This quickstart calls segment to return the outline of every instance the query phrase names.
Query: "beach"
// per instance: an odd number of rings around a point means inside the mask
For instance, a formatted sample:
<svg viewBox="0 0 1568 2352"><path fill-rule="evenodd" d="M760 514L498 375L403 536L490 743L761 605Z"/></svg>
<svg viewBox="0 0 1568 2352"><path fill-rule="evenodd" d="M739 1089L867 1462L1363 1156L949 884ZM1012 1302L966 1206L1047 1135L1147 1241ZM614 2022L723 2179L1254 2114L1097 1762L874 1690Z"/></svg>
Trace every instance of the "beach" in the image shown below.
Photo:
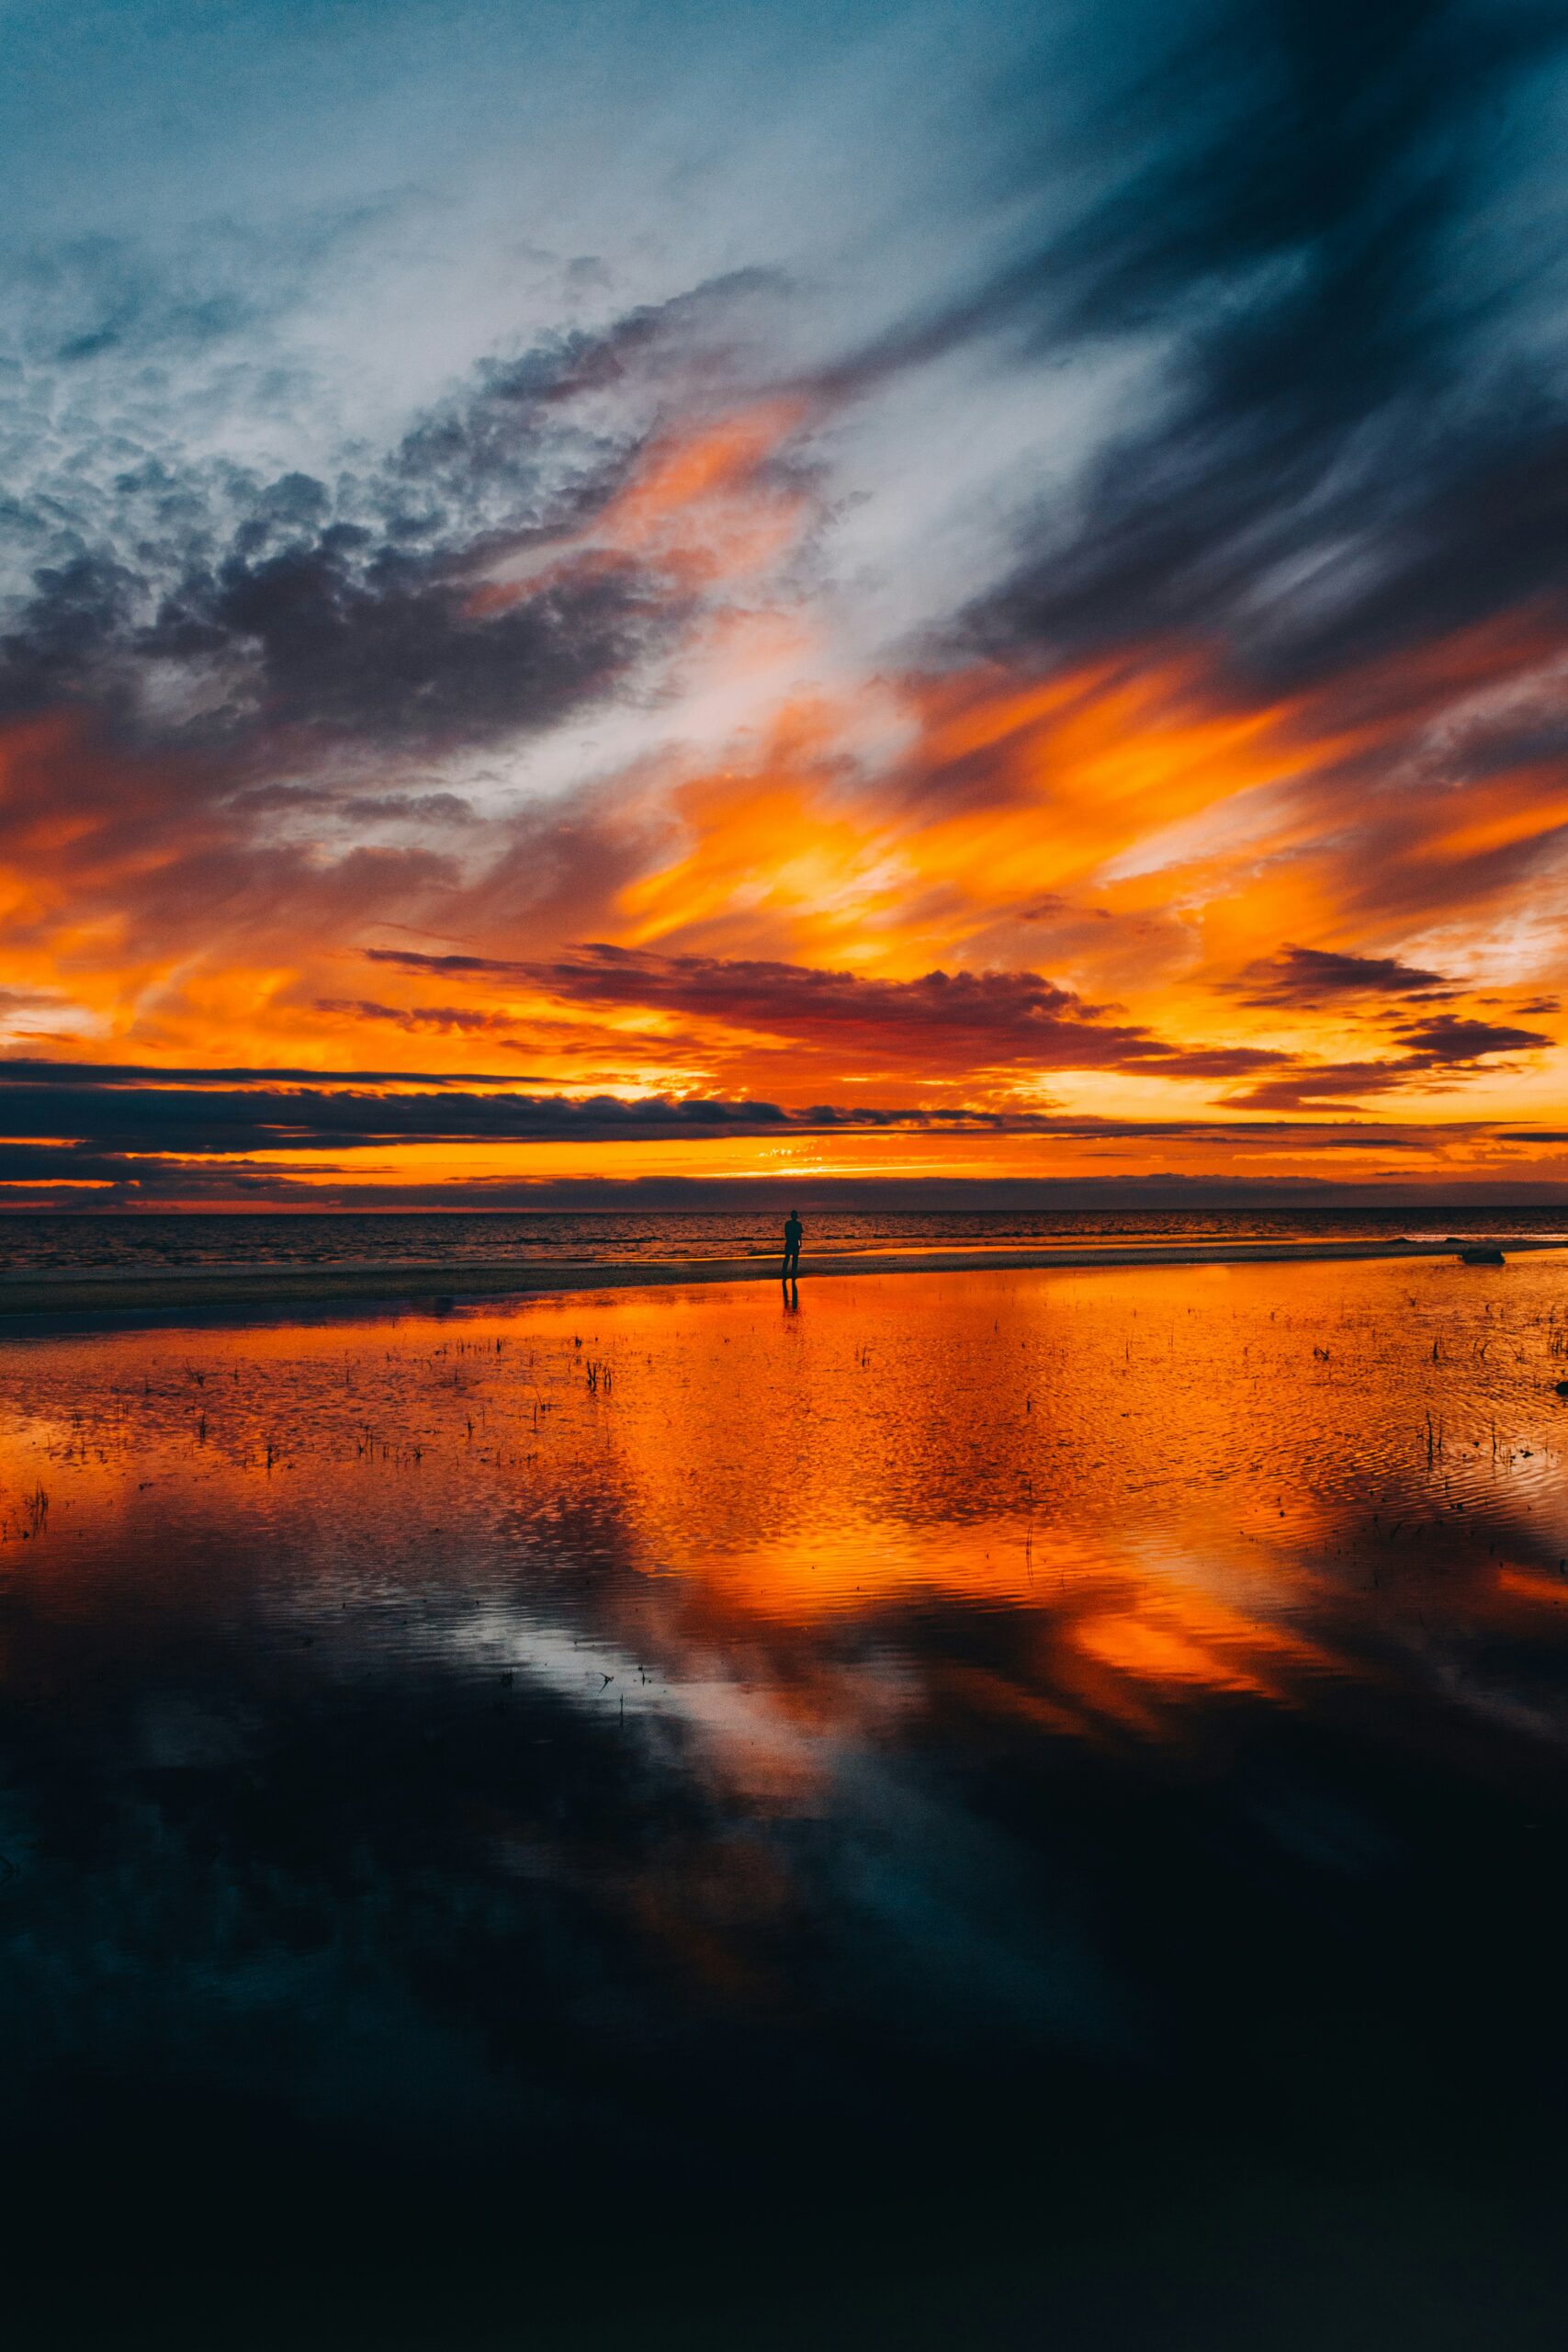
<svg viewBox="0 0 1568 2352"><path fill-rule="evenodd" d="M227 1309L271 1312L370 1302L423 1304L680 1286L779 1282L781 1256L754 1250L744 1257L556 1258L528 1264L515 1259L359 1259L324 1265L199 1265L0 1271L0 1334L9 1319L125 1314L141 1317ZM1456 1236L1439 1240L1357 1237L1063 1241L1042 1247L923 1245L803 1253L800 1281L905 1274L943 1275L1069 1269L1452 1260L1478 1240L1493 1247L1494 1236ZM1506 1256L1568 1251L1564 1236L1496 1236Z"/></svg>
<svg viewBox="0 0 1568 2352"><path fill-rule="evenodd" d="M0 1616L6 1811L0 1827L0 1991L17 2308L60 2341L93 2341L176 2214L191 2256L140 2290L169 2342L361 2346L512 2340L520 2297L551 2345L602 2348L625 2321L594 2302L606 2232L649 2344L699 2347L1047 2340L1082 2308L1123 2314L1126 2339L1313 2351L1357 2297L1423 2297L1516 2332L1561 2297L1562 1752L1568 1617L1568 1320L1559 1258L1474 1269L1438 1257L881 1271L800 1283L703 1276L458 1303L17 1331L0 1356ZM33 2279L27 2253L72 2195L95 2212L94 2264ZM1269 2280L1269 2316L1221 2283L1240 2233Z"/></svg>

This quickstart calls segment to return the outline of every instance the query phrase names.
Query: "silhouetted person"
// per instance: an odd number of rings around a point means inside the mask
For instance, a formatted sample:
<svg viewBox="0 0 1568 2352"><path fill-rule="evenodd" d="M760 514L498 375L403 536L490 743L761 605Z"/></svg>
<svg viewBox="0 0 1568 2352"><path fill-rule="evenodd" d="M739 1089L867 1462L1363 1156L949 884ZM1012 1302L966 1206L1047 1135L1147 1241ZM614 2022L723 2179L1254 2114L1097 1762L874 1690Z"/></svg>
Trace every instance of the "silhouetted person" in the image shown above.
<svg viewBox="0 0 1568 2352"><path fill-rule="evenodd" d="M784 1229L783 1280L787 1283L793 1282L797 1276L803 1229L797 1212L791 1210Z"/></svg>

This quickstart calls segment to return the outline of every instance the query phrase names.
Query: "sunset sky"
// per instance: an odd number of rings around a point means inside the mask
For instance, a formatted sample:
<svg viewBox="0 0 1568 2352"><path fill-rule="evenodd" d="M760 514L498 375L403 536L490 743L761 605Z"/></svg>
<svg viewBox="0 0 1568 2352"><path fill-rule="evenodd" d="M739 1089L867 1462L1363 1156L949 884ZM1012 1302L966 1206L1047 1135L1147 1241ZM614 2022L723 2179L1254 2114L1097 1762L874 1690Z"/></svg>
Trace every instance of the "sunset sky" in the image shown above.
<svg viewBox="0 0 1568 2352"><path fill-rule="evenodd" d="M1568 1195L1568 51L1555 6L1477 5L784 0L9 0L0 109L9 193L0 233L0 1204L523 1205L682 1180L1313 1180Z"/></svg>

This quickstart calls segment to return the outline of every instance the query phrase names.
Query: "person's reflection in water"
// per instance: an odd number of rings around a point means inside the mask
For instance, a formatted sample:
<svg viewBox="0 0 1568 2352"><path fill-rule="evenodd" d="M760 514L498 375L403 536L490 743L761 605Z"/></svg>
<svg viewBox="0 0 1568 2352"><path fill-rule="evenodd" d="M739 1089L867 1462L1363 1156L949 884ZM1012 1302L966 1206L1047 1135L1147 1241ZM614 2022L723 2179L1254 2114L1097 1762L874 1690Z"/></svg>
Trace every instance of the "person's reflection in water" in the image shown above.
<svg viewBox="0 0 1568 2352"><path fill-rule="evenodd" d="M797 1278L803 1227L796 1210L791 1209L784 1231L784 1254L782 1278L786 1288L794 1285Z"/></svg>

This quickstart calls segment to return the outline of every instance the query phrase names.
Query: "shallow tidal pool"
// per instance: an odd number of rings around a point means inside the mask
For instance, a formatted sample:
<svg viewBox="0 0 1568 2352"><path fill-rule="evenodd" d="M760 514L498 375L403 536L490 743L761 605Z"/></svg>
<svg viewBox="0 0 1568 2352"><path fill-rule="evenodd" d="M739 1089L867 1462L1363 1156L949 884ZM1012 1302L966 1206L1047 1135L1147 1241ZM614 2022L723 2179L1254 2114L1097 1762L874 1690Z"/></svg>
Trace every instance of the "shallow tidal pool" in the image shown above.
<svg viewBox="0 0 1568 2352"><path fill-rule="evenodd" d="M899 1276L637 1292L421 1315L38 1333L0 1349L0 2003L7 2265L26 2344L854 2346L1507 2347L1562 2341L1568 1816L1568 1254L1488 1269L1430 1261Z"/></svg>

